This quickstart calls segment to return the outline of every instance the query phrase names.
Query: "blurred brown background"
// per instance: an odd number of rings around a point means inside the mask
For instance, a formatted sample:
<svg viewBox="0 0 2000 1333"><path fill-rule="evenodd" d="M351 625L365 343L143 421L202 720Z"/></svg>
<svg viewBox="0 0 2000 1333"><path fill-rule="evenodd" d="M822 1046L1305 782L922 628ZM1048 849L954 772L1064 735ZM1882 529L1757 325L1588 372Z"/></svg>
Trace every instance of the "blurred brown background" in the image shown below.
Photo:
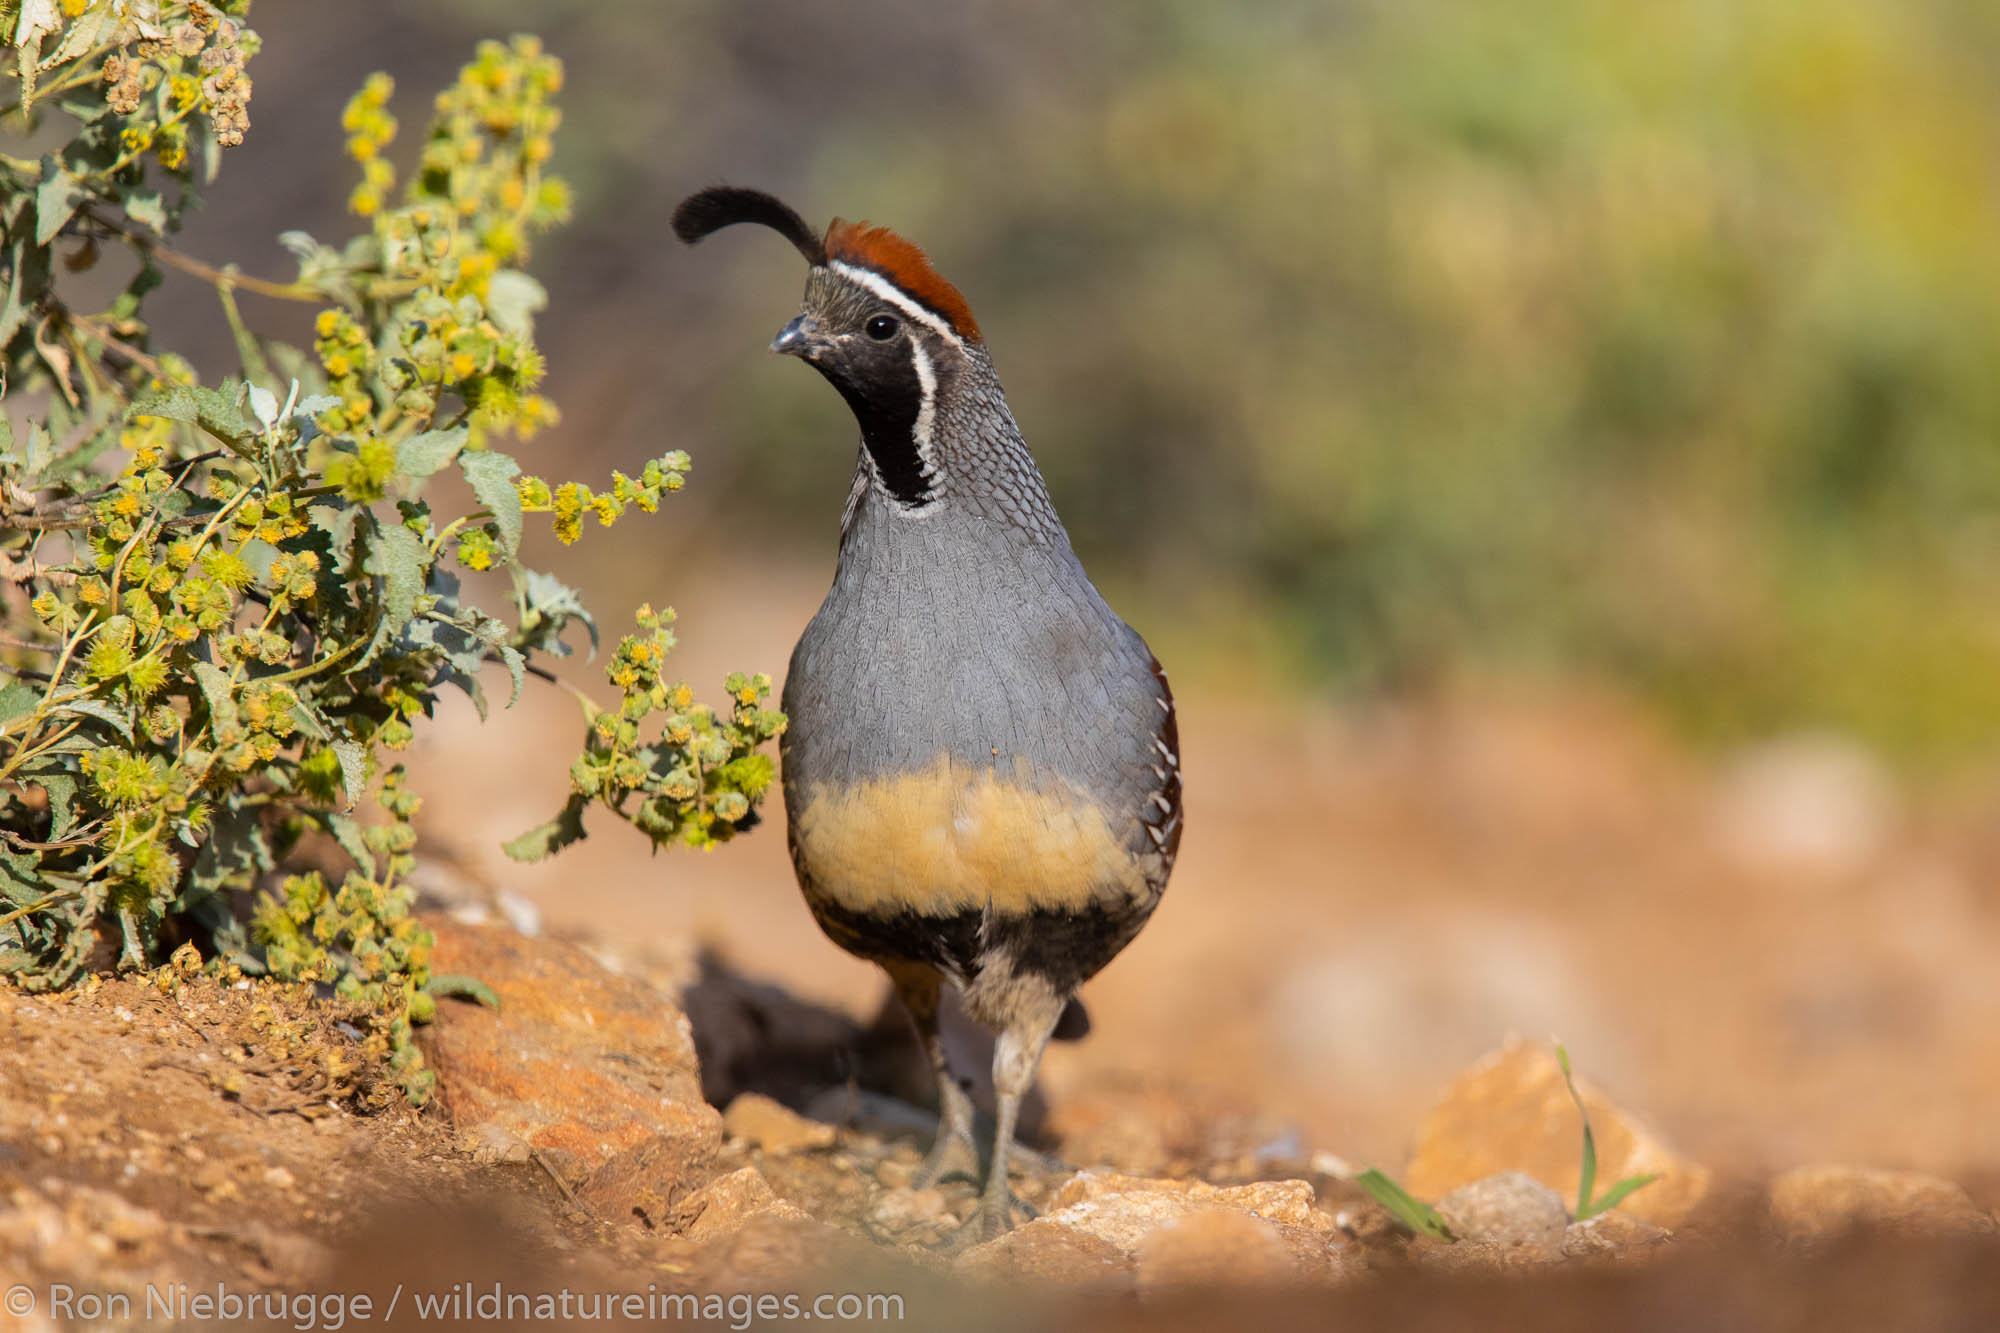
<svg viewBox="0 0 2000 1333"><path fill-rule="evenodd" d="M1563 1036L1583 1070L1712 1164L1765 1168L1830 1157L1976 1173L2000 1168L2000 884L1995 883L2000 459L1999 10L1947 0L1720 3L1108 3L455 0L261 4L253 127L182 240L190 253L285 277L280 230L347 235L339 107L370 70L394 73L405 157L438 88L482 37L534 30L569 66L556 168L577 187L576 220L535 256L553 303L539 326L564 424L519 451L534 471L591 480L677 446L694 454L692 485L659 515L532 555L583 592L612 636L641 599L681 610L681 671L707 691L732 667L778 671L825 585L855 442L844 407L813 377L762 352L800 292L798 260L770 238L730 235L688 252L664 225L680 195L718 179L770 188L812 217L870 217L916 237L971 300L1085 563L1169 666L1182 699L1190 829L1174 885L1150 930L1087 991L1097 1033L1048 1061L1052 1105L1161 1094L1283 1117L1310 1146L1394 1168L1436 1085L1510 1032ZM639 836L609 825L550 865L513 867L496 845L558 806L578 725L574 704L546 689L483 726L454 702L420 749L428 845L537 906L547 923L641 960L704 939L746 973L866 1017L881 982L818 936L793 890L778 823L716 854L649 857ZM172 276L182 320L227 371L227 333L206 291ZM252 321L302 341L309 311L257 306Z"/></svg>

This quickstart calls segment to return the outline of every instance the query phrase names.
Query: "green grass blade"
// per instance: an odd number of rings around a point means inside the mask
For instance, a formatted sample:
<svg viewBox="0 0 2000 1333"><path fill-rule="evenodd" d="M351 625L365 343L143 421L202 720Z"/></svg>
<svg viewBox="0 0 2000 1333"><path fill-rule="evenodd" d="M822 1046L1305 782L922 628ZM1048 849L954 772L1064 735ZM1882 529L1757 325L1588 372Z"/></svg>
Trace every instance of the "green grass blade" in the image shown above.
<svg viewBox="0 0 2000 1333"><path fill-rule="evenodd" d="M1413 1231L1429 1235L1450 1242L1454 1237L1432 1205L1415 1198L1380 1170L1371 1168L1355 1177L1355 1181L1399 1221Z"/></svg>
<svg viewBox="0 0 2000 1333"><path fill-rule="evenodd" d="M1593 1212L1591 1195L1594 1188L1597 1165L1594 1137L1583 1101L1575 1084L1569 1057L1562 1043L1556 1042L1555 1052L1570 1095L1578 1111L1582 1126L1582 1150L1578 1196L1575 1217L1580 1220Z"/></svg>
<svg viewBox="0 0 2000 1333"><path fill-rule="evenodd" d="M1659 1179L1658 1174L1644 1174L1621 1179L1608 1189L1602 1197L1589 1204L1586 1210L1580 1210L1576 1216L1579 1221L1609 1210L1635 1191Z"/></svg>

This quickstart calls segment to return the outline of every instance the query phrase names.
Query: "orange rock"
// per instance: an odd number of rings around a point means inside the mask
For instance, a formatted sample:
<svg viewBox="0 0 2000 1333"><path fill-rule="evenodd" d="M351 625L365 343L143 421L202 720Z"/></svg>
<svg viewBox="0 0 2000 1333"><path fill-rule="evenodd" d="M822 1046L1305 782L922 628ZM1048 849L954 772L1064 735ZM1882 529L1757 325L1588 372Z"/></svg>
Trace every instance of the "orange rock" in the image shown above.
<svg viewBox="0 0 2000 1333"><path fill-rule="evenodd" d="M1959 1184L1923 1173L1838 1165L1798 1168L1778 1177L1770 1187L1769 1203L1772 1225L1788 1239L1815 1239L1835 1234L1857 1225L1879 1226L1930 1234L1989 1234L1995 1230L1995 1218L1977 1207Z"/></svg>
<svg viewBox="0 0 2000 1333"><path fill-rule="evenodd" d="M578 1190L580 1199L606 1221L633 1221L656 1229L676 1226L684 1201L707 1183L717 1144L714 1134L696 1122L684 1133L664 1133L603 1163Z"/></svg>
<svg viewBox="0 0 2000 1333"><path fill-rule="evenodd" d="M1552 1049L1515 1040L1475 1064L1454 1081L1423 1123L1403 1183L1418 1198L1436 1199L1460 1186L1509 1170L1521 1170L1573 1201L1580 1179L1581 1122ZM1598 1155L1597 1187L1600 1191L1625 1176L1655 1173L1661 1178L1626 1198L1619 1209L1664 1228L1678 1224L1706 1194L1710 1179L1708 1169L1679 1157L1631 1115L1580 1079L1577 1084L1590 1114Z"/></svg>
<svg viewBox="0 0 2000 1333"><path fill-rule="evenodd" d="M501 1001L498 1012L469 1000L441 1000L436 1021L419 1031L428 1058L438 1074L441 1097L462 1140L485 1144L512 1134L536 1149L568 1154L586 1171L665 1136L689 1164L711 1157L720 1139L720 1118L703 1100L690 1025L671 997L638 979L613 974L576 947L551 939L525 937L505 927L468 925L435 916L426 922L436 934L433 972L471 976L490 986Z"/></svg>
<svg viewBox="0 0 2000 1333"><path fill-rule="evenodd" d="M836 1133L833 1126L809 1119L762 1093L746 1092L734 1097L723 1114L724 1134L775 1154L829 1147L835 1142Z"/></svg>

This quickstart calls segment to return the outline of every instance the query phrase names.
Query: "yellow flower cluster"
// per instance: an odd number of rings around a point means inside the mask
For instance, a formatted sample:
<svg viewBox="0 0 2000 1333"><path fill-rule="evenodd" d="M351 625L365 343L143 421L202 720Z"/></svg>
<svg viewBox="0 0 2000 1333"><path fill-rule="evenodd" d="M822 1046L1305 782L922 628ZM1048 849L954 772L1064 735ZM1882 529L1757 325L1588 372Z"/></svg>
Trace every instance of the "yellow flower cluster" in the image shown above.
<svg viewBox="0 0 2000 1333"><path fill-rule="evenodd" d="M657 842L674 839L702 848L732 836L775 778L775 768L758 747L784 731L786 716L766 706L772 684L768 675L731 674L724 682L733 702L727 719L697 701L686 683L667 683L661 671L674 644L672 608L657 613L643 605L636 615L638 634L623 637L607 668L607 680L623 694L622 708L594 715L586 751L571 764L573 800L603 802ZM659 740L642 745L642 723L658 714Z"/></svg>
<svg viewBox="0 0 2000 1333"><path fill-rule="evenodd" d="M374 404L367 387L368 378L374 364L374 351L365 331L348 312L335 308L323 309L315 320L315 351L328 378L328 392L341 401L321 414L319 422L322 429L335 434L364 428L374 417Z"/></svg>
<svg viewBox="0 0 2000 1333"><path fill-rule="evenodd" d="M361 89L354 94L343 111L341 126L349 135L345 151L363 168L363 179L350 196L348 208L358 216L371 217L381 209L394 182L394 169L381 152L394 138L398 128L398 121L386 108L394 89L394 81L387 73L377 72L368 78Z"/></svg>
<svg viewBox="0 0 2000 1333"><path fill-rule="evenodd" d="M655 512L661 495L682 489L691 461L685 451L676 450L648 462L636 480L614 469L612 489L600 493L581 483L571 482L552 487L540 477L522 476L516 483L525 513L550 513L554 534L565 544L573 544L581 535L583 514L592 514L602 526L611 526L632 505L647 513Z"/></svg>
<svg viewBox="0 0 2000 1333"><path fill-rule="evenodd" d="M359 431L366 416L385 429L390 418L434 422L448 393L463 403L474 446L499 429L526 437L558 419L555 405L535 391L545 366L532 341L530 317L542 300L540 288L519 269L528 256L528 237L568 216L568 186L543 171L561 115L550 100L562 84L562 65L530 38L507 44L486 42L452 87L439 95L416 172L405 186L403 204L391 206L397 173L384 154L399 129L388 107L395 85L385 74L374 75L351 99L342 114L348 153L363 175L350 198L350 210L372 222L382 276L404 298L379 333L394 347L388 365L369 365L367 336L338 311L322 316L320 356L345 405L321 421L329 431ZM368 373L394 396L388 404L356 402L342 379ZM464 549L474 562L487 555L476 537Z"/></svg>

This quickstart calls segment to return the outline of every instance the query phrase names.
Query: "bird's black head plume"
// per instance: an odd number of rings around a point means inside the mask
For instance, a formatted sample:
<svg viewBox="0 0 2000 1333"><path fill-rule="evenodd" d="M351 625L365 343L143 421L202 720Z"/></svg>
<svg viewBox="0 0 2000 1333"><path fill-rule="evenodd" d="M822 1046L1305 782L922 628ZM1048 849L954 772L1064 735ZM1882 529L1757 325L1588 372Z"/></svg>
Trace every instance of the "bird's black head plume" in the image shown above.
<svg viewBox="0 0 2000 1333"><path fill-rule="evenodd" d="M772 196L758 190L728 186L712 186L687 197L676 207L671 220L674 231L683 242L693 244L719 229L739 223L754 223L774 229L789 239L812 266L823 267L829 261L823 241L792 208Z"/></svg>

